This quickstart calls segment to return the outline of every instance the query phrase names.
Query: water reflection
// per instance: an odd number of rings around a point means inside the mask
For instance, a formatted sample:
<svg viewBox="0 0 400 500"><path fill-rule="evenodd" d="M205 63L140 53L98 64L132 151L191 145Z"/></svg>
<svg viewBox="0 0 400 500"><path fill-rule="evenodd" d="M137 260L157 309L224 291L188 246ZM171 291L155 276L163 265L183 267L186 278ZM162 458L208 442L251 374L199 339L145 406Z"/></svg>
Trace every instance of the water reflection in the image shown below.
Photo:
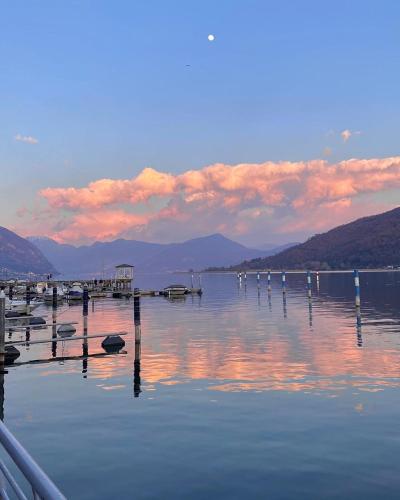
<svg viewBox="0 0 400 500"><path fill-rule="evenodd" d="M214 278L204 277L205 294L188 301L171 301L158 297L142 298L142 318L136 316L132 319L133 300L97 299L96 308L82 316L82 308L65 306L58 310L58 317L78 322L84 335L100 332L128 331L126 356L90 357L88 353L101 354L100 341L93 339L65 343L61 358L66 359L81 357L79 372L85 377L104 379L131 375L133 365L133 393L138 397L146 384L167 384L186 383L192 380L208 380L208 390L282 390L286 391L317 390L337 390L347 386L375 389L398 385L400 353L398 341L392 334L399 331L398 323L372 324L365 319L376 318L385 313L379 300L370 302L368 290L363 290L364 325L362 326L360 309L356 310L355 323L351 277L348 281L348 289L342 287L343 277L337 279L340 287L333 287L327 274L321 281L320 297L307 297L305 276L287 275L284 294L275 281L272 291L257 286L257 277L250 275L245 278L246 285L239 296L234 293L235 278L241 290L240 279L235 277ZM45 345L32 345L29 352L23 347L21 361L45 356ZM283 315L272 308L272 302L281 295ZM55 341L51 346L51 355L56 359L58 346ZM35 332L35 338L44 338L49 332ZM145 341L142 347L142 325L145 333ZM256 298L254 302L246 300L247 296ZM76 365L68 365L68 369L74 371ZM213 288L206 287L213 280ZM50 334L54 339L54 326ZM41 376L51 373L46 370Z"/></svg>

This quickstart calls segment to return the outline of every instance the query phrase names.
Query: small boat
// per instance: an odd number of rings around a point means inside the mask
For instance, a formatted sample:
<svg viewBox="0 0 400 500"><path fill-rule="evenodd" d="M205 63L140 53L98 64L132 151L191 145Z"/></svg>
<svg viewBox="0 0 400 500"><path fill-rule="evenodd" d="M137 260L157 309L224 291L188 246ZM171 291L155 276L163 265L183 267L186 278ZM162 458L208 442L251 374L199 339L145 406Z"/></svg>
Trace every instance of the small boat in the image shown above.
<svg viewBox="0 0 400 500"><path fill-rule="evenodd" d="M52 303L53 299L53 288L49 287L51 288L47 288L44 294L44 301L47 303ZM57 302L61 302L64 300L65 296L64 292L63 292L62 288L58 287L57 288Z"/></svg>
<svg viewBox="0 0 400 500"><path fill-rule="evenodd" d="M68 296L69 300L82 300L83 298L83 290L81 284L81 283L76 282L74 283L73 283L72 287L69 291Z"/></svg>
<svg viewBox="0 0 400 500"><path fill-rule="evenodd" d="M164 288L164 293L169 296L180 296L184 295L188 293L188 289L186 286L177 284L172 284L174 285L168 285L170 286Z"/></svg>
<svg viewBox="0 0 400 500"><path fill-rule="evenodd" d="M6 297L6 311L12 312L20 314L27 314L27 313L32 311L42 304L42 302L40 301L31 301L29 305L25 300L20 300L16 299L10 300Z"/></svg>
<svg viewBox="0 0 400 500"><path fill-rule="evenodd" d="M45 282L38 282L36 285L35 289L34 287L34 292L39 295L43 295L45 292L47 288L47 283Z"/></svg>

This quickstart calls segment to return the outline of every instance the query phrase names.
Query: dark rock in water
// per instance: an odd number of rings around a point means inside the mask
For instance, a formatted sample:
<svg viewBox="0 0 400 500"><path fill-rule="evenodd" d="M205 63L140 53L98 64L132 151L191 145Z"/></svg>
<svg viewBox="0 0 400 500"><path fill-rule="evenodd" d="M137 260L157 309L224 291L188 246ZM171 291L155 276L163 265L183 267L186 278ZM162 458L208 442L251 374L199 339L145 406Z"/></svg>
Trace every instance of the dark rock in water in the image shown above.
<svg viewBox="0 0 400 500"><path fill-rule="evenodd" d="M44 318L40 317L33 317L29 318L29 325L41 325L46 324L46 320Z"/></svg>
<svg viewBox="0 0 400 500"><path fill-rule="evenodd" d="M105 351L109 353L115 352L119 352L125 345L125 341L118 335L110 335L105 338L102 342L102 346Z"/></svg>
<svg viewBox="0 0 400 500"><path fill-rule="evenodd" d="M57 330L58 335L61 337L69 337L75 334L76 333L76 329L74 325L68 324L66 325L61 325Z"/></svg>
<svg viewBox="0 0 400 500"><path fill-rule="evenodd" d="M19 358L20 354L20 351L14 346L5 346L5 364L8 365L13 364L15 360Z"/></svg>

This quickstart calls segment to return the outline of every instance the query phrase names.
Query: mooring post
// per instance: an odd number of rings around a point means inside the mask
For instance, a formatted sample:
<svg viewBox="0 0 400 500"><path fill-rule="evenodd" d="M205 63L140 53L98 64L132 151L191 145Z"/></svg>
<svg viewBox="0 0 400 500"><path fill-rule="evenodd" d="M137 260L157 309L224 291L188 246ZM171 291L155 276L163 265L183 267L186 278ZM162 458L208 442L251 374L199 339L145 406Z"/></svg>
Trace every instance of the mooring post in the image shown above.
<svg viewBox="0 0 400 500"><path fill-rule="evenodd" d="M285 295L286 291L286 272L284 271L283 270L281 275L282 287L282 291Z"/></svg>
<svg viewBox="0 0 400 500"><path fill-rule="evenodd" d="M87 338L88 332L88 300L89 302L88 286L85 284L83 288L83 335L84 337L82 345L82 350L83 356L88 357L88 342ZM87 367L88 362L87 358L84 358L82 362L82 372L86 379Z"/></svg>
<svg viewBox="0 0 400 500"><path fill-rule="evenodd" d="M308 297L311 298L312 292L312 286L311 275L310 271L307 271L307 285Z"/></svg>
<svg viewBox="0 0 400 500"><path fill-rule="evenodd" d="M5 293L2 289L0 292L0 418L2 422L4 419L4 374L6 373L5 368L5 322L6 302Z"/></svg>
<svg viewBox="0 0 400 500"><path fill-rule="evenodd" d="M202 287L202 278L201 274L198 275L199 286L200 290Z"/></svg>
<svg viewBox="0 0 400 500"><path fill-rule="evenodd" d="M134 288L134 315L135 337L135 347L134 370L134 397L139 397L141 390L140 368L141 352L141 329L140 306L140 291L138 288Z"/></svg>
<svg viewBox="0 0 400 500"><path fill-rule="evenodd" d="M355 293L355 303L356 307L360 307L361 304L360 299L360 287L359 274L358 270L354 270L354 275Z"/></svg>
<svg viewBox="0 0 400 500"><path fill-rule="evenodd" d="M89 297L88 290L88 286L85 284L83 288L83 316L87 316L88 312L88 305Z"/></svg>
<svg viewBox="0 0 400 500"><path fill-rule="evenodd" d="M192 272L191 277L191 287L193 290L194 286L194 276Z"/></svg>
<svg viewBox="0 0 400 500"><path fill-rule="evenodd" d="M53 286L52 291L52 304L53 310L57 308L57 287L55 286Z"/></svg>
<svg viewBox="0 0 400 500"><path fill-rule="evenodd" d="M26 315L28 315L30 314L30 310L31 294L30 285L27 285L26 288Z"/></svg>
<svg viewBox="0 0 400 500"><path fill-rule="evenodd" d="M317 271L316 274L316 279L317 291L319 291L320 286L320 282L319 271Z"/></svg>
<svg viewBox="0 0 400 500"><path fill-rule="evenodd" d="M309 326L312 327L312 300L311 295L309 295L308 300L309 316Z"/></svg>
<svg viewBox="0 0 400 500"><path fill-rule="evenodd" d="M57 312L57 287L53 285L52 292L52 339L56 339L57 337L57 328L56 330L57 315L56 310ZM58 342L54 341L51 346L52 352L52 356L56 358L57 352L57 343Z"/></svg>
<svg viewBox="0 0 400 500"><path fill-rule="evenodd" d="M13 285L10 284L9 287L9 291L8 295L10 302L13 298Z"/></svg>
<svg viewBox="0 0 400 500"><path fill-rule="evenodd" d="M6 303L6 299L4 290L2 289L0 292L0 372L4 373L5 357L5 323Z"/></svg>
<svg viewBox="0 0 400 500"><path fill-rule="evenodd" d="M267 289L270 293L271 291L271 271L268 271L267 278Z"/></svg>
<svg viewBox="0 0 400 500"><path fill-rule="evenodd" d="M257 272L257 285L259 288L260 284L260 272Z"/></svg>

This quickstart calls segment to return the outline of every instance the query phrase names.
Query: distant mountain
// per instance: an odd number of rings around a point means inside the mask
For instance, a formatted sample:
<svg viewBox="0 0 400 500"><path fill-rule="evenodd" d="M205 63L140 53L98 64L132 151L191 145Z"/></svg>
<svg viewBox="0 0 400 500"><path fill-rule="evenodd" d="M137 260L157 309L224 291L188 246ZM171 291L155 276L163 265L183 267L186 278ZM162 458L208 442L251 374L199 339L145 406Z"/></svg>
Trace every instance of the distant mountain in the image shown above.
<svg viewBox="0 0 400 500"><path fill-rule="evenodd" d="M193 239L182 243L162 244L120 239L110 242L97 242L91 245L77 247L67 244L59 244L53 240L44 238L29 238L62 274L83 274L89 273L101 275L103 268L108 275L114 268L116 264L127 263L134 265L137 271L186 271L190 269L199 270L212 266L229 266L248 259L270 255L268 251L250 249L219 234L214 234L209 236Z"/></svg>
<svg viewBox="0 0 400 500"><path fill-rule="evenodd" d="M3 227L0 227L0 268L2 268L2 275L6 271L18 273L29 273L42 274L55 273L56 271L52 264L47 260L39 249L29 241L19 236L13 232Z"/></svg>
<svg viewBox="0 0 400 500"><path fill-rule="evenodd" d="M274 246L274 247L268 250L270 256L271 255L275 255L285 250L298 245L301 243L297 242L291 242L289 243L283 244L278 246Z"/></svg>
<svg viewBox="0 0 400 500"><path fill-rule="evenodd" d="M377 215L362 218L347 224L335 228L325 233L316 235L304 243L288 249L274 256L250 260L233 267L233 269L329 269L373 268L400 265L400 207L396 209Z"/></svg>
<svg viewBox="0 0 400 500"><path fill-rule="evenodd" d="M258 245L258 249L260 250L264 250L270 253L268 254L270 255L274 255L286 249L299 244L301 242L290 242L288 243L279 245L269 244Z"/></svg>

